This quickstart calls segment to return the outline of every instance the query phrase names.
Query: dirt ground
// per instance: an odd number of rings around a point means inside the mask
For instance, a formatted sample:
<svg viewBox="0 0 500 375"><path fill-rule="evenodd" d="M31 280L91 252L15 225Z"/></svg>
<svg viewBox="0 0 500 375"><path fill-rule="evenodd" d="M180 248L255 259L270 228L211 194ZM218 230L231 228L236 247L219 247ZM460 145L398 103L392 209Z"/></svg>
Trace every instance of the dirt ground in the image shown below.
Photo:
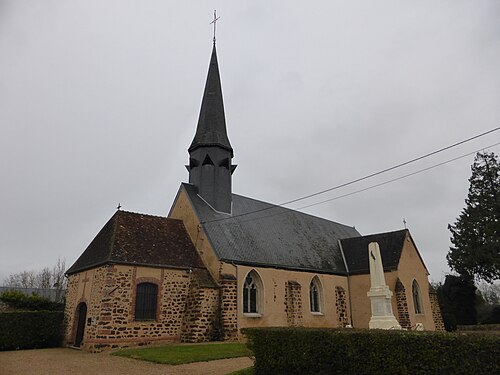
<svg viewBox="0 0 500 375"><path fill-rule="evenodd" d="M246 357L194 363L175 366L150 363L111 355L107 352L95 354L68 348L25 350L16 351L0 352L0 375L28 375L62 374L79 375L92 375L96 374L109 375L155 375L159 374L180 375L196 375L200 374L213 375L222 375L248 367L252 366L253 362L250 358Z"/></svg>

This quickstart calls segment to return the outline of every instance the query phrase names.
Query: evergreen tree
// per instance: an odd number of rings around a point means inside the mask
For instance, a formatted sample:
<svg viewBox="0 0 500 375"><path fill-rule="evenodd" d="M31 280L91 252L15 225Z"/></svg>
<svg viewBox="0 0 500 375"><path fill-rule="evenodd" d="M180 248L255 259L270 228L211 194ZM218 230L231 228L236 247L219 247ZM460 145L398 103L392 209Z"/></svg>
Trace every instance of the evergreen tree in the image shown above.
<svg viewBox="0 0 500 375"><path fill-rule="evenodd" d="M452 234L451 241L453 245L447 255L449 267L461 275L489 282L500 279L500 164L495 153L477 153L471 169L472 174L469 180L470 184L466 206L462 211L455 224L447 226Z"/></svg>
<svg viewBox="0 0 500 375"><path fill-rule="evenodd" d="M442 315L446 330L451 331L455 331L458 325L474 325L477 321L477 315L475 307L476 301L476 288L472 279L466 276L461 276L447 275L444 284L437 285L436 290Z"/></svg>

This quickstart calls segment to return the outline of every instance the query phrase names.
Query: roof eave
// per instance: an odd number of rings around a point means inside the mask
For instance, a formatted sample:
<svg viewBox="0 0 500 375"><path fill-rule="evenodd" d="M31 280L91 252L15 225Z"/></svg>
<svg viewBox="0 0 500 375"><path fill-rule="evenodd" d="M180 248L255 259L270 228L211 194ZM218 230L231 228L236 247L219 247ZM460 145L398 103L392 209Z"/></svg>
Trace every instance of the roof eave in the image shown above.
<svg viewBox="0 0 500 375"><path fill-rule="evenodd" d="M265 268L269 268L291 270L301 272L307 272L311 273L311 272L323 274L328 274L342 276L348 276L347 272L339 271L333 271L317 269L313 268L301 267L290 266L277 264L261 263L257 262L236 260L234 259L221 258L220 261L237 265L256 267Z"/></svg>

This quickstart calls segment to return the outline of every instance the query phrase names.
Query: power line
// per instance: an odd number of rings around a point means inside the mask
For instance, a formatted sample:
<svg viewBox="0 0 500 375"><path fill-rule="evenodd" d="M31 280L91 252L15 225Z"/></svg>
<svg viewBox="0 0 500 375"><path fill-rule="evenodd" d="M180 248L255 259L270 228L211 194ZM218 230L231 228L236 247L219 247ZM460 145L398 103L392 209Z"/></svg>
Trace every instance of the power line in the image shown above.
<svg viewBox="0 0 500 375"><path fill-rule="evenodd" d="M500 142L488 146L465 154L448 160L425 168L416 171L405 175L370 186L353 192L348 193L335 197L325 200L308 205L297 208L296 210L299 210L311 207L339 199L359 193L397 181L406 178L438 167L449 163L463 158L477 153L485 149L491 148L500 145Z"/></svg>
<svg viewBox="0 0 500 375"><path fill-rule="evenodd" d="M307 195L275 205L257 210L222 218L207 221L202 223L214 222L231 219L256 213L283 206L303 200L316 196L351 185L388 172L397 169L415 162L437 154L458 146L479 138L496 131L500 130L500 126L453 144L423 155L384 169L350 181L342 184Z"/></svg>
<svg viewBox="0 0 500 375"><path fill-rule="evenodd" d="M296 211L311 207L329 202L350 196L388 184L427 171L449 163L463 158L472 155L485 149L491 148L500 145L500 142L479 149L448 160L416 171L396 178L392 179L361 189L325 200L304 206L293 209ZM289 211L282 211L265 216L261 217L251 218L243 222L245 222L267 218L287 213ZM276 205L271 207L267 207L266 209L277 208L284 208L280 206ZM264 209L250 212L248 214L264 211ZM211 223L216 221L220 221L221 219L205 222L207 223ZM242 217L243 215L237 215Z"/></svg>
<svg viewBox="0 0 500 375"><path fill-rule="evenodd" d="M493 132L500 130L500 127L498 127L493 129L475 136L469 138L465 140L461 141L440 149L410 160L365 176L351 181L346 183L342 184L311 194L280 204L280 206L285 205L316 196L334 190L356 183L399 168L407 165L442 152L457 146L473 140Z"/></svg>

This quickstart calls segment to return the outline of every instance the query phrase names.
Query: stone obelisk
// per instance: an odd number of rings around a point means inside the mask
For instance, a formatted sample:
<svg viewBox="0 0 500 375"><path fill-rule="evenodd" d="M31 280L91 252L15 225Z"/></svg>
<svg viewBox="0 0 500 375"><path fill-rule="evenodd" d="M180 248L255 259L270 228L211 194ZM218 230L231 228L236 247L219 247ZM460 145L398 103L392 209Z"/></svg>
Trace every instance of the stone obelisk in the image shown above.
<svg viewBox="0 0 500 375"><path fill-rule="evenodd" d="M384 274L381 256L379 246L377 242L373 242L368 245L371 287L367 295L371 301L371 309L372 313L369 325L369 329L402 329L393 313L391 302L392 293L386 284Z"/></svg>

